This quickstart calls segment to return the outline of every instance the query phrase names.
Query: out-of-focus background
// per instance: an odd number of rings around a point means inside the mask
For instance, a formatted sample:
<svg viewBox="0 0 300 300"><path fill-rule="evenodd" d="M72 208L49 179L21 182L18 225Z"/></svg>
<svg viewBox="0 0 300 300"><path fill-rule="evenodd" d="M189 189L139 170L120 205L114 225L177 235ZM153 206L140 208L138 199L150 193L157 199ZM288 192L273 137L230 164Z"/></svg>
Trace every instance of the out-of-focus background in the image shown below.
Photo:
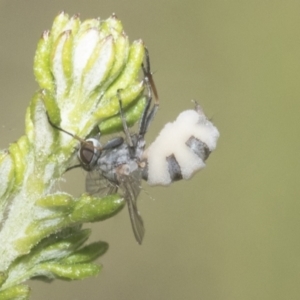
<svg viewBox="0 0 300 300"><path fill-rule="evenodd" d="M160 110L147 136L148 142L152 141L165 123L175 119L179 112L192 107L191 99L197 99L220 130L221 136L217 149L208 160L207 168L189 181L176 183L167 188L152 188L144 185L145 191L140 194L139 207L146 225L146 236L142 246L137 245L133 237L126 209L110 220L92 225L93 231L92 240L106 240L111 248L99 261L105 266L99 277L77 282L63 282L58 280L53 283L31 282L33 300L63 299L67 300L96 299L137 299L208 300L299 299L300 289L300 161L299 157L300 143L300 2L291 0L281 1L197 0L193 1L131 0L76 0L31 0L27 1L0 0L0 147L5 148L23 134L25 110L37 86L33 78L32 65L36 45L43 30L48 29L57 13L63 9L70 14L80 13L82 19L95 17L108 18L114 11L122 21L126 32L132 40L142 38L150 50L152 65L161 101ZM84 171L77 170L67 175L67 182L59 188L77 195L84 191Z"/></svg>

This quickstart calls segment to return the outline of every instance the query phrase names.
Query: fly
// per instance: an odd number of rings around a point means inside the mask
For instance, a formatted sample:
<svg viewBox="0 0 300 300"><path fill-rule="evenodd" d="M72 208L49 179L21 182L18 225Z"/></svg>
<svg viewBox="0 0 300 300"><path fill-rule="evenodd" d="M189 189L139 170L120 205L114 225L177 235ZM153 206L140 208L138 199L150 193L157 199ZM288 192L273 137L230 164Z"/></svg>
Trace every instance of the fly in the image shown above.
<svg viewBox="0 0 300 300"><path fill-rule="evenodd" d="M157 111L159 104L158 96L150 68L150 61L148 52L145 47L146 59L146 67L142 65L144 76L144 83L147 89L147 101L139 123L138 133L130 134L123 112L122 100L118 91L120 113L125 137L115 137L102 146L98 138L82 139L56 126L49 120L52 126L70 135L80 141L80 147L78 151L78 157L83 168L88 171L86 179L86 189L89 193L103 196L115 193L120 189L127 204L132 227L137 242L141 245L145 231L142 218L137 207L137 200L141 187L141 179L145 180L150 185L167 185L182 179L190 179L194 173L205 167L205 163L211 152L215 150L219 134L218 130L211 121L207 118L199 104L195 101L195 109L181 112L175 121L166 124L152 144L145 151L145 135ZM152 92L155 100L152 106Z"/></svg>

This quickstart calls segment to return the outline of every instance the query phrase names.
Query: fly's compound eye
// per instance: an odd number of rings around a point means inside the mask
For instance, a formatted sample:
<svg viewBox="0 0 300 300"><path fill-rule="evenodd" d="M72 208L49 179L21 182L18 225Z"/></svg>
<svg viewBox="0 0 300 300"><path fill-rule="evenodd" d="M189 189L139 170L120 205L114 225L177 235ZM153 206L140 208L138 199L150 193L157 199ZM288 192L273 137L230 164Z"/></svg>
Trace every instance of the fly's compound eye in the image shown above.
<svg viewBox="0 0 300 300"><path fill-rule="evenodd" d="M80 148L78 152L78 157L85 169L90 170L97 162L97 161L101 154L101 145L97 139L91 138L92 139L87 139L86 141L81 143Z"/></svg>

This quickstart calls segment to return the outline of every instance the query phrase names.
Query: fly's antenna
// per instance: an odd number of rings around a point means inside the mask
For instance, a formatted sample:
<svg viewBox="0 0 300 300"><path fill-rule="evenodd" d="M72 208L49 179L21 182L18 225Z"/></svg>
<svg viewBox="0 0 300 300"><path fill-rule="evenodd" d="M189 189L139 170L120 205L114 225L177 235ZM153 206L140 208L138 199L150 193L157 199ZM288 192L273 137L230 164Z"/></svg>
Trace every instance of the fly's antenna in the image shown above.
<svg viewBox="0 0 300 300"><path fill-rule="evenodd" d="M54 128L60 131L65 133L81 142L81 143L85 143L85 140L81 138L75 134L73 134L67 131L53 123L50 118L48 114L48 112L46 112L47 118L50 125Z"/></svg>
<svg viewBox="0 0 300 300"><path fill-rule="evenodd" d="M81 138L75 134L69 132L53 123L50 118L48 114L48 112L46 112L47 118L50 125L54 128L58 130L67 134L77 140L81 143L81 148L84 145L90 144L89 142L82 138ZM97 150L102 151L102 147L100 147L92 146Z"/></svg>

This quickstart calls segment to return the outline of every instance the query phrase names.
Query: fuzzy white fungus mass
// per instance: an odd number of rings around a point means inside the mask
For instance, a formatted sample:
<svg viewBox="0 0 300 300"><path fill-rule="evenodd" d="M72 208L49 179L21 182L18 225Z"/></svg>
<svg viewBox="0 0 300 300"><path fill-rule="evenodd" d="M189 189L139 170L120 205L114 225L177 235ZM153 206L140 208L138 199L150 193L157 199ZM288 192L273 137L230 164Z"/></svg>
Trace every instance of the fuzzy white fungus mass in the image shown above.
<svg viewBox="0 0 300 300"><path fill-rule="evenodd" d="M198 155L186 144L190 137L195 137L206 145L210 153L216 148L216 144L219 137L219 131L210 120L209 121L200 107L198 108L200 109L183 111L174 122L168 123L165 126L161 131L156 139L145 152L148 162L148 184L153 185L169 185L172 181L168 167L168 163L166 158L173 154L175 157L181 170L182 178L184 179L188 179L197 171L205 166L204 160Z"/></svg>

